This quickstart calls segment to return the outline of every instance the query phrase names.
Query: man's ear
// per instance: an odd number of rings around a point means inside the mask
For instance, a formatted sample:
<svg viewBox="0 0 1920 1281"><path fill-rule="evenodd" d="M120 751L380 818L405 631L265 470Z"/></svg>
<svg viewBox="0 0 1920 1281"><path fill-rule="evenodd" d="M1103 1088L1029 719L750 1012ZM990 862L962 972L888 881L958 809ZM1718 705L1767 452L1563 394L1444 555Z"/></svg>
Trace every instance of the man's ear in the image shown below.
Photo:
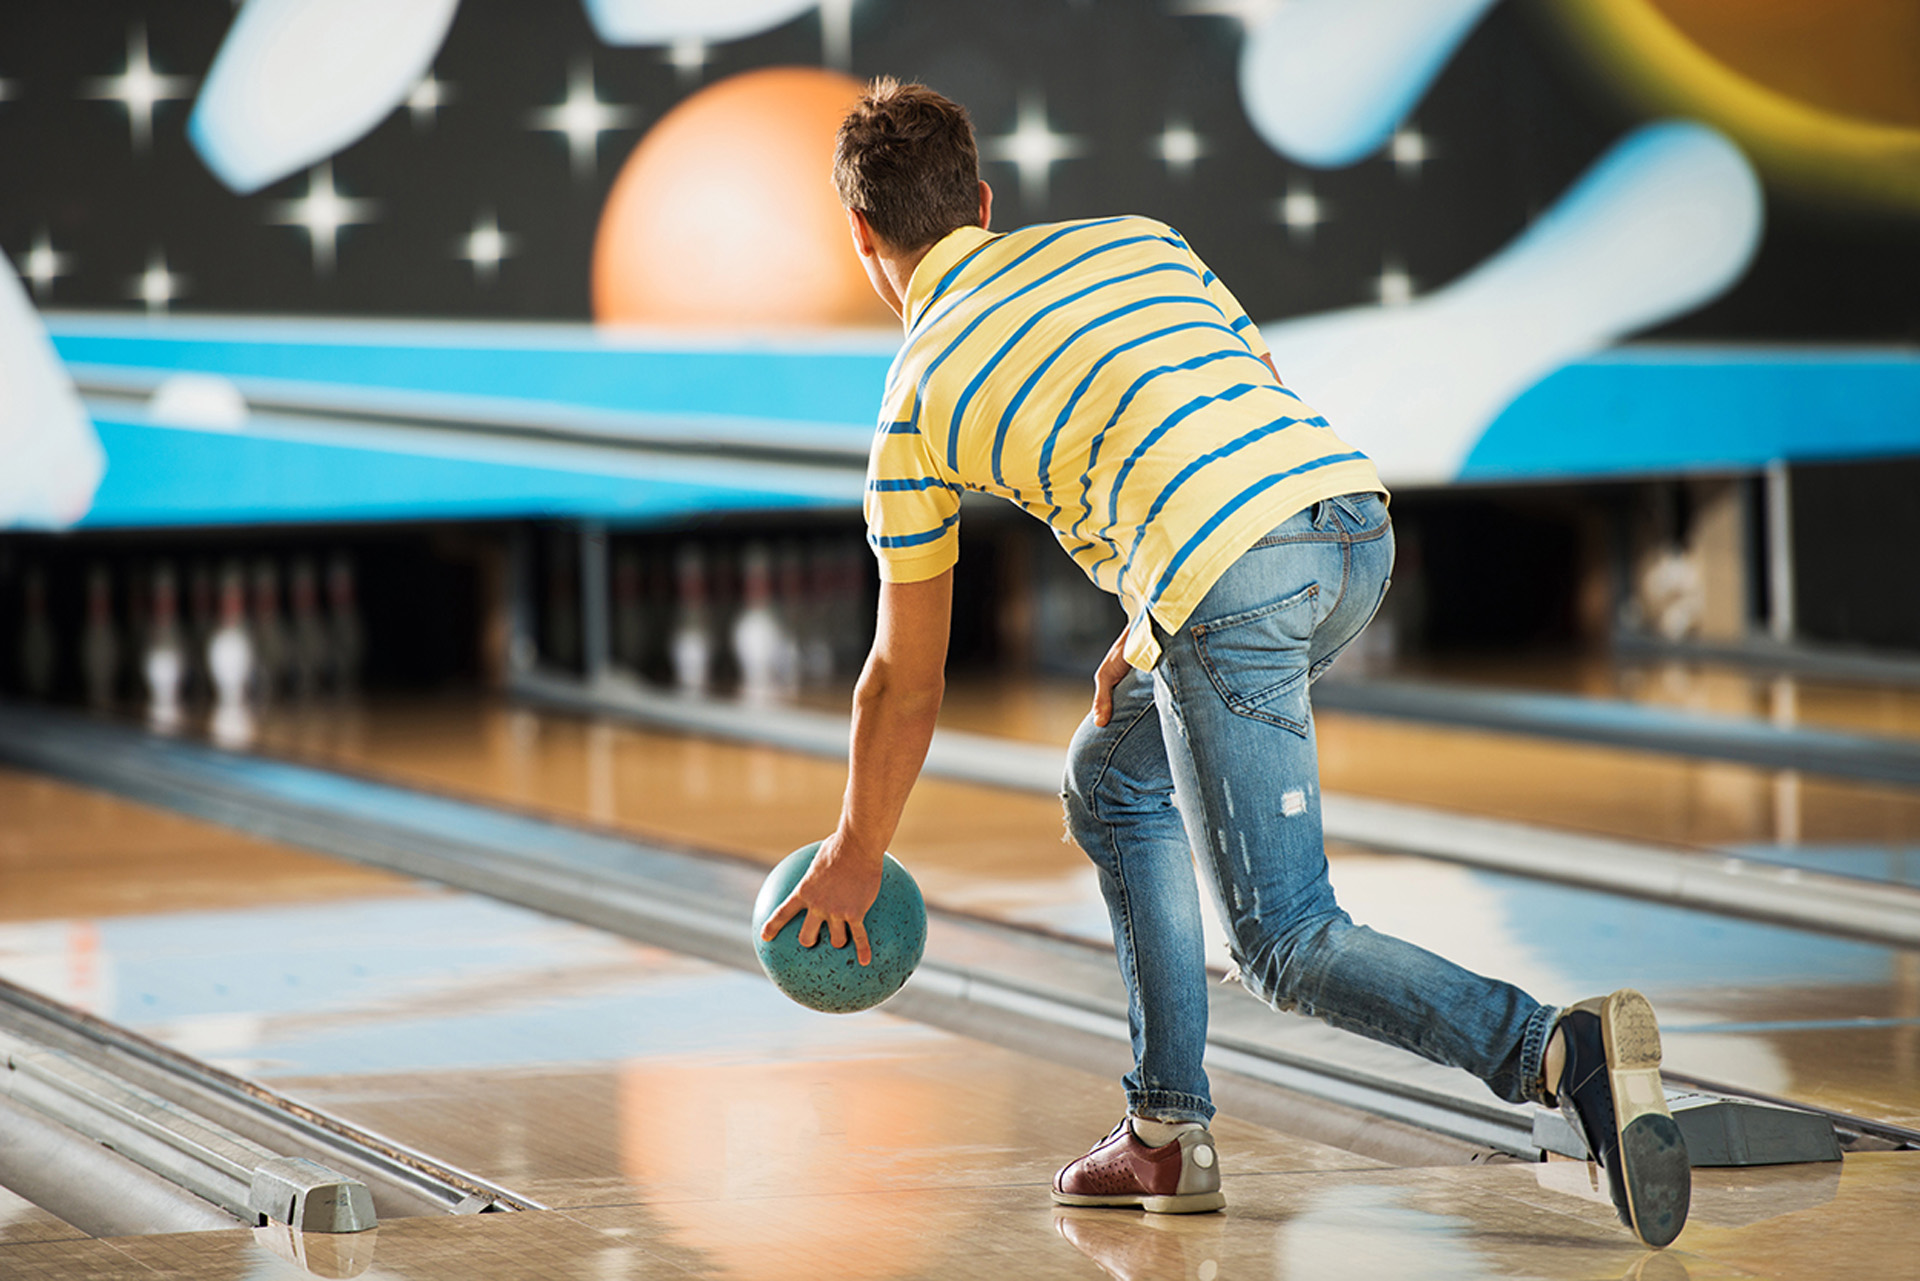
<svg viewBox="0 0 1920 1281"><path fill-rule="evenodd" d="M989 228L993 193L991 188L986 181L980 179L979 184L980 206L979 221L978 225L983 229Z"/></svg>
<svg viewBox="0 0 1920 1281"><path fill-rule="evenodd" d="M878 251L876 238L870 225L861 211L849 208L846 210L851 236L857 253L864 258L874 258Z"/></svg>

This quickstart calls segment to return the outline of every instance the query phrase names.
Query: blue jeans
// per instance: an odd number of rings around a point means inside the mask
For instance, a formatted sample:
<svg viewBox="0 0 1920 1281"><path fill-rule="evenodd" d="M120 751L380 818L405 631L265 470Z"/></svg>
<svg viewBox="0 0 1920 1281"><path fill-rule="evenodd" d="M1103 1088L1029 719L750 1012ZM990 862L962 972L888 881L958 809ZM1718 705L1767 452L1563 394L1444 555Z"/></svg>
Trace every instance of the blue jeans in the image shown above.
<svg viewBox="0 0 1920 1281"><path fill-rule="evenodd" d="M1389 583L1394 543L1384 501L1369 493L1332 499L1294 515L1244 553L1215 585L1177 635L1156 631L1164 655L1151 675L1132 670L1117 688L1109 725L1081 724L1070 749L1064 796L1070 832L1096 865L1128 994L1135 1067L1124 1079L1130 1112L1167 1121L1210 1120L1213 1110L1202 1062L1207 1032L1208 996L1195 865L1214 898L1245 987L1278 1010L1292 1010L1474 1073L1506 1101L1540 1100L1544 1047L1558 1013L1510 984L1478 976L1418 947L1351 923L1328 883L1309 686L1375 614Z"/></svg>

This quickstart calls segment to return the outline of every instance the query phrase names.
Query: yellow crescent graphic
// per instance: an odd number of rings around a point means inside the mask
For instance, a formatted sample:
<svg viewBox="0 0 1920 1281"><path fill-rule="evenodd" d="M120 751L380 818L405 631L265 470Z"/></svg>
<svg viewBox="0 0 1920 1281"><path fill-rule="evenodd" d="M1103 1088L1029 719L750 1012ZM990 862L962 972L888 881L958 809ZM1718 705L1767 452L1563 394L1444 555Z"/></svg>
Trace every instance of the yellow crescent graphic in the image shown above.
<svg viewBox="0 0 1920 1281"><path fill-rule="evenodd" d="M1920 128L1871 121L1814 107L1755 83L1703 51L1647 0L1564 0L1548 7L1638 100L1656 113L1687 116L1711 124L1735 140L1771 181L1806 193L1920 212Z"/></svg>

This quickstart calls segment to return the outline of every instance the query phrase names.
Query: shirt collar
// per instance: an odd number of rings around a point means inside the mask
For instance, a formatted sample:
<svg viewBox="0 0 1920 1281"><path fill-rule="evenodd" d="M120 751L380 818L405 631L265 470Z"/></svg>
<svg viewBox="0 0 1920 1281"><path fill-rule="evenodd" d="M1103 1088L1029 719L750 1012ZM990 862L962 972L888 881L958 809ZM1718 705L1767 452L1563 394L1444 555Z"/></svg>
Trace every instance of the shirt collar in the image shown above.
<svg viewBox="0 0 1920 1281"><path fill-rule="evenodd" d="M995 235L980 227L961 227L949 233L931 247L916 266L908 283L903 310L905 327L910 332L938 286L951 269Z"/></svg>

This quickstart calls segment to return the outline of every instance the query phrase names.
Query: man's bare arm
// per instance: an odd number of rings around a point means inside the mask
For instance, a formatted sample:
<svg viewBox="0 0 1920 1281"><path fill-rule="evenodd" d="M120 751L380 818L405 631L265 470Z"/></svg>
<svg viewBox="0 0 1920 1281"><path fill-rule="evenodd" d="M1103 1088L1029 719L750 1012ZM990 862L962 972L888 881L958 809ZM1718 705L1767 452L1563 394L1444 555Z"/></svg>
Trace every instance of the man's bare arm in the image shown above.
<svg viewBox="0 0 1920 1281"><path fill-rule="evenodd" d="M861 965L872 959L863 919L879 893L884 854L893 837L928 750L944 690L944 672L951 618L953 571L916 583L882 583L875 641L854 696L848 783L839 825L822 846L807 875L768 920L761 936L770 941L797 913L807 912L799 940L803 946L814 946L824 924L836 948L852 937Z"/></svg>

